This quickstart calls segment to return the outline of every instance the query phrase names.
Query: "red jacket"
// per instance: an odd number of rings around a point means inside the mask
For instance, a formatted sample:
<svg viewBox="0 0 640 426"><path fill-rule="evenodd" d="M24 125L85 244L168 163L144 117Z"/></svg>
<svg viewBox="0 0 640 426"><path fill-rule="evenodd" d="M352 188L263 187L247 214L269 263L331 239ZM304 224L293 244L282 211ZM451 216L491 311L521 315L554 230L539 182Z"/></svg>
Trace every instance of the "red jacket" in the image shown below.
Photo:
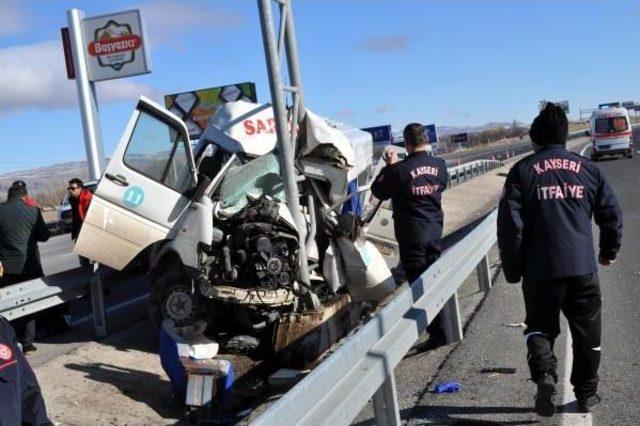
<svg viewBox="0 0 640 426"><path fill-rule="evenodd" d="M70 196L69 200L72 210L72 221L73 219L71 235L74 240L78 237L82 224L86 217L93 195L91 192L85 189L82 189L77 199Z"/></svg>
<svg viewBox="0 0 640 426"><path fill-rule="evenodd" d="M24 203L28 206L37 207L37 201L33 198L28 195L26 195L23 199Z"/></svg>

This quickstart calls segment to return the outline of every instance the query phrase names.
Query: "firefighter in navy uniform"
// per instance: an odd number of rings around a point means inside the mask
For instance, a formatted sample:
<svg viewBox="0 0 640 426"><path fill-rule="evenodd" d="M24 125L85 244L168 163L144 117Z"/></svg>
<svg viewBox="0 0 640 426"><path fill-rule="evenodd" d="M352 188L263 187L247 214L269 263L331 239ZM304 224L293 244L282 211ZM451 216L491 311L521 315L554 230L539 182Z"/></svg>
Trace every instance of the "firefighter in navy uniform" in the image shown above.
<svg viewBox="0 0 640 426"><path fill-rule="evenodd" d="M423 125L413 123L406 126L403 133L405 145L408 155L400 162L394 152L387 150L383 153L383 158L387 165L376 178L371 187L372 195L381 200L392 199L392 203L395 235L399 245L400 259L406 278L411 284L439 257L441 250L440 242L442 234L443 220L443 212L441 206L441 194L447 187L448 177L445 161L434 157L427 152L428 147Z"/></svg>
<svg viewBox="0 0 640 426"><path fill-rule="evenodd" d="M573 364L570 378L580 411L587 412L601 401L597 393L601 330L601 299L592 232L592 217L600 229L599 252L599 264L607 266L615 262L621 244L622 228L622 214L615 195L597 166L583 157L565 149L568 126L567 119L562 109L549 102L532 124L530 134L535 153L515 164L508 174L499 206L498 219L498 240L503 269L507 282L516 283L523 279L522 287L526 310L526 328L525 333L531 377L537 384L535 407L539 415L551 416L555 413L554 394L557 380L556 367L557 361L553 352L554 340L560 333L559 318L560 311L567 317L573 340Z"/></svg>
<svg viewBox="0 0 640 426"><path fill-rule="evenodd" d="M17 345L14 330L6 319L0 316L0 426L37 425L52 425L47 416L44 401L35 375L27 361Z"/></svg>

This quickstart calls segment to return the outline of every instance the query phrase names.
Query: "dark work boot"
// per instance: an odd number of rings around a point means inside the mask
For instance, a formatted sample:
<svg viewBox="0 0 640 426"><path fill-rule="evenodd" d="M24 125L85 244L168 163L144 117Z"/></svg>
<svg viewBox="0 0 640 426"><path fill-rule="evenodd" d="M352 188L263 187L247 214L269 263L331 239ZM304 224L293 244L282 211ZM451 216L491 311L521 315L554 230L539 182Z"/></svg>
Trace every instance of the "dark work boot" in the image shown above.
<svg viewBox="0 0 640 426"><path fill-rule="evenodd" d="M592 412L595 406L597 406L601 401L601 397L597 393L587 397L583 397L577 398L578 409L581 413L585 413Z"/></svg>
<svg viewBox="0 0 640 426"><path fill-rule="evenodd" d="M549 374L545 373L539 377L537 384L537 393L535 399L535 409L538 415L548 417L554 416L556 410L554 398L555 396L555 385L556 383L554 377Z"/></svg>

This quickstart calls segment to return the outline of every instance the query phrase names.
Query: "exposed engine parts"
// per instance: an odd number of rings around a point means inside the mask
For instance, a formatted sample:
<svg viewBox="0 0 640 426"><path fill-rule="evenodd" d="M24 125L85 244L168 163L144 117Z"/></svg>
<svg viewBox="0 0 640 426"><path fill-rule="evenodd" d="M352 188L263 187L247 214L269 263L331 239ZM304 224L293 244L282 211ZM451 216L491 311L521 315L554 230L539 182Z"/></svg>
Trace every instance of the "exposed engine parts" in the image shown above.
<svg viewBox="0 0 640 426"><path fill-rule="evenodd" d="M216 299L226 302L279 306L292 303L297 261L297 239L289 225L282 221L279 214L279 203L264 196L251 202L225 225L225 242L221 249L214 251L207 261L207 274L198 278L198 287L203 297Z"/></svg>

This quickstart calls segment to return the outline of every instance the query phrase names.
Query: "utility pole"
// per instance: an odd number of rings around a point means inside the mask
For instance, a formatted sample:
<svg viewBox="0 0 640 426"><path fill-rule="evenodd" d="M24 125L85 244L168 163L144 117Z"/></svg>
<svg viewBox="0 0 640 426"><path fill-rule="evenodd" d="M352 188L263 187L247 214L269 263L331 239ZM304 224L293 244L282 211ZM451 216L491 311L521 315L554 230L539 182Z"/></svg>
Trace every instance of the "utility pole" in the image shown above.
<svg viewBox="0 0 640 426"><path fill-rule="evenodd" d="M307 254L307 222L301 209L296 168L294 163L296 134L298 126L305 116L305 111L294 27L293 14L291 8L291 0L257 0L260 14L260 20L273 109L276 127L278 153L280 157L287 205L295 222L299 237L299 270L298 279L301 284L300 292L307 296L305 300L307 308L314 309L319 307L320 303L317 297L310 289L310 277ZM272 9L272 1L278 3L280 15L278 38L276 39L275 28ZM288 114L285 102L285 93L291 93L293 100L293 110L291 126L289 129ZM287 52L285 58L291 85L287 86L283 82L283 75L281 65L283 51Z"/></svg>

